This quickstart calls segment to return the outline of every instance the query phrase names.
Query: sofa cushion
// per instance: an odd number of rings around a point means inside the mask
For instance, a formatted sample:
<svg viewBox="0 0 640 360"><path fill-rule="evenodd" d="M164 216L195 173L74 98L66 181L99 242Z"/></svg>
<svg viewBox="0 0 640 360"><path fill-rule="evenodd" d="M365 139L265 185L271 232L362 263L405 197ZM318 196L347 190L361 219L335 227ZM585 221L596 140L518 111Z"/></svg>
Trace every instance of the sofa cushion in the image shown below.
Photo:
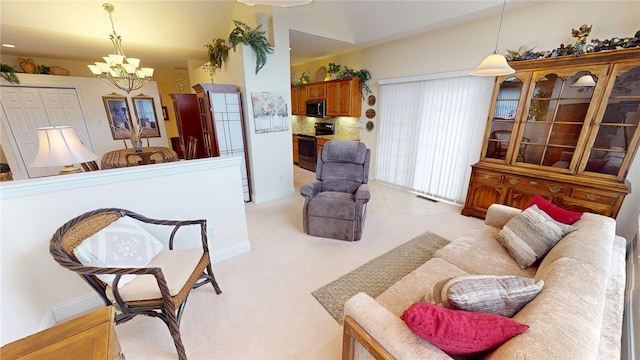
<svg viewBox="0 0 640 360"><path fill-rule="evenodd" d="M530 207L534 205L537 205L539 209L547 213L550 217L559 222L570 225L581 218L582 214L583 213L570 211L559 207L550 202L541 196L536 194L526 206L525 209Z"/></svg>
<svg viewBox="0 0 640 360"><path fill-rule="evenodd" d="M536 261L541 258L560 240L566 235L576 230L578 228L555 221L547 214L535 205L533 205L511 219L495 237L498 242L506 248L514 259L522 269L529 267Z"/></svg>
<svg viewBox="0 0 640 360"><path fill-rule="evenodd" d="M125 216L115 221L92 236L86 239L72 251L79 262L86 266L101 267L132 268L145 267L163 249L163 245L152 235L139 225L138 220ZM136 275L122 275L117 287L122 287L134 279ZM113 282L115 275L97 275L98 278L108 284Z"/></svg>
<svg viewBox="0 0 640 360"><path fill-rule="evenodd" d="M313 216L338 219L354 220L356 216L356 204L354 200L354 195L346 192L324 191L320 193L310 201L308 208L308 215Z"/></svg>
<svg viewBox="0 0 640 360"><path fill-rule="evenodd" d="M509 318L487 313L478 313L447 309L443 307L427 303L416 303L406 310L401 317L412 331L424 339L430 342L451 355L469 355L495 348L513 337L526 331L529 327Z"/></svg>
<svg viewBox="0 0 640 360"><path fill-rule="evenodd" d="M440 305L448 308L469 311L491 313L507 317L511 317L539 294L545 282L541 280L536 283L535 279L515 276L472 275L449 278L438 282L433 289L425 294L424 301Z"/></svg>
<svg viewBox="0 0 640 360"><path fill-rule="evenodd" d="M409 307L413 304L422 300L422 298L427 291L433 288L438 281L454 276L460 276L469 275L468 273L440 258L432 258L416 269L399 280L381 294L375 300L389 311L398 317Z"/></svg>
<svg viewBox="0 0 640 360"><path fill-rule="evenodd" d="M536 267L530 267L522 270L519 265L508 252L494 237L500 230L490 226L483 226L478 229L470 231L460 236L446 246L438 250L434 253L434 257L443 259L470 274L501 275L514 275L527 277L531 278L535 276ZM456 274L450 274L446 277L456 276ZM518 209L517 214L522 213Z"/></svg>

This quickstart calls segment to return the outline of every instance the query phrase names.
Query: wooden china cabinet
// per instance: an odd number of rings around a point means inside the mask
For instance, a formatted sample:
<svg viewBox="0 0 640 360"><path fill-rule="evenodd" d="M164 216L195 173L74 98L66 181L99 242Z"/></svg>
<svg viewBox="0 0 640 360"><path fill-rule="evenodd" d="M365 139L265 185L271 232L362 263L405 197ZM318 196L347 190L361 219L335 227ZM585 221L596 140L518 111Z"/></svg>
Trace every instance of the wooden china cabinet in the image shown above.
<svg viewBox="0 0 640 360"><path fill-rule="evenodd" d="M560 207L575 211L593 212L616 218L624 198L631 190L626 176L640 143L640 49L626 49L558 58L515 62L510 63L517 73L497 78L489 114L480 161L472 166L472 173L465 205L461 214L484 217L490 204L499 203L522 209L536 193L541 195ZM575 82L585 75L590 75L596 83L583 87Z"/></svg>

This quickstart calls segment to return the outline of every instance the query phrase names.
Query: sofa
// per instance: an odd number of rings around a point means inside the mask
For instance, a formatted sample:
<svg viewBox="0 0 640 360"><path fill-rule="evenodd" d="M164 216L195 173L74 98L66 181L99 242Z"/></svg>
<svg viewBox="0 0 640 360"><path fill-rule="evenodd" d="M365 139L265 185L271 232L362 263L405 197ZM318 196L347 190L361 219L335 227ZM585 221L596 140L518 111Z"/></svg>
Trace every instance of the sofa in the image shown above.
<svg viewBox="0 0 640 360"><path fill-rule="evenodd" d="M513 275L545 281L542 290L513 316L513 320L529 326L528 330L481 354L482 359L620 359L625 277L626 239L615 235L615 219L586 212L572 225L576 230L561 238L541 260L523 269L495 237L508 222L523 210L493 203L489 208L483 225L459 237L437 251L431 259L398 281L375 299L363 293L357 294L345 303L343 359L370 359L374 353L376 358L419 359L457 359L414 333L401 318L405 310L422 301L437 283L448 278L473 274L492 275Z"/></svg>

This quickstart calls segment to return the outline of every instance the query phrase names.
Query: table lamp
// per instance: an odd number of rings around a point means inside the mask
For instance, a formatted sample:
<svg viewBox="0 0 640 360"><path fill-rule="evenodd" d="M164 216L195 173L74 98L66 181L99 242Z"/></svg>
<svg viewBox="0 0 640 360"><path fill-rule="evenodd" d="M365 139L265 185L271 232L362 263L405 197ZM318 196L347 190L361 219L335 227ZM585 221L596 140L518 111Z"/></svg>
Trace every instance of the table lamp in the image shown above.
<svg viewBox="0 0 640 360"><path fill-rule="evenodd" d="M44 167L65 166L60 170L60 174L64 174L82 172L81 168L73 165L76 164L96 160L98 156L85 147L78 138L73 129L69 126L54 126L50 127L38 128L38 137L39 141L37 154L30 166L35 168Z"/></svg>

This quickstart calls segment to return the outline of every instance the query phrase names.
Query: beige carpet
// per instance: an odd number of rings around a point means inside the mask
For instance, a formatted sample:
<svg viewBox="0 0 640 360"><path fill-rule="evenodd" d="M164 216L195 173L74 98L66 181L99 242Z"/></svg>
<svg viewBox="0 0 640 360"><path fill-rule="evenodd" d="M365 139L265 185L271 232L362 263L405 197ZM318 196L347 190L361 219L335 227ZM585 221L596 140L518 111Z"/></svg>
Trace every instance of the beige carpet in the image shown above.
<svg viewBox="0 0 640 360"><path fill-rule="evenodd" d="M427 231L449 239L482 224L481 220L460 215L461 207L444 203L433 203L402 191L371 182L372 195L362 240L357 242L338 241L309 236L303 233L301 211L303 199L299 194L264 204L248 204L246 208L249 236L253 251L213 265L214 271L224 293L217 296L209 285L193 291L186 306L181 324L183 342L190 360L220 359L341 359L342 328L315 299L311 292L382 254ZM158 319L141 317L117 326L116 331L127 360L148 359L160 360L178 358L166 325ZM313 177L313 173L302 171L296 167L296 187Z"/></svg>
<svg viewBox="0 0 640 360"><path fill-rule="evenodd" d="M375 298L396 282L430 259L435 251L448 244L448 240L430 232L427 232L381 255L313 292L312 294L323 306L339 324L343 325L343 315L344 303L359 292L363 292Z"/></svg>

